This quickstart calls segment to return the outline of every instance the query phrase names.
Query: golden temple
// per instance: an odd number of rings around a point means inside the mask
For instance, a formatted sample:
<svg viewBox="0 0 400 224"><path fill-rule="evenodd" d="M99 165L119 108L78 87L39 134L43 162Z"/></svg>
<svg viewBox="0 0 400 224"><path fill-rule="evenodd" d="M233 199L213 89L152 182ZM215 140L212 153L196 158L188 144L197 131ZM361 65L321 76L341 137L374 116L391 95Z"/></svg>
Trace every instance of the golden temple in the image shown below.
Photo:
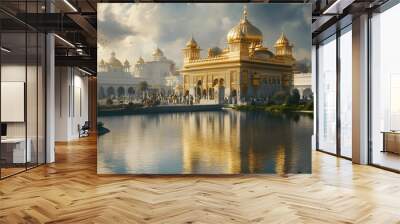
<svg viewBox="0 0 400 224"><path fill-rule="evenodd" d="M183 50L184 58L182 71L184 94L193 96L199 102L231 103L236 104L245 103L255 99L262 99L266 100L276 92L280 90L292 88L293 82L293 74L294 66L296 61L292 55L293 46L282 32L281 35L274 45L275 53L271 52L267 47L263 46L263 35L261 31L249 21L247 8L245 6L239 23L230 30L227 35L227 47L223 49L216 47L208 49L207 57L201 59L200 52L201 50L199 45L193 37L187 42L186 46Z"/></svg>

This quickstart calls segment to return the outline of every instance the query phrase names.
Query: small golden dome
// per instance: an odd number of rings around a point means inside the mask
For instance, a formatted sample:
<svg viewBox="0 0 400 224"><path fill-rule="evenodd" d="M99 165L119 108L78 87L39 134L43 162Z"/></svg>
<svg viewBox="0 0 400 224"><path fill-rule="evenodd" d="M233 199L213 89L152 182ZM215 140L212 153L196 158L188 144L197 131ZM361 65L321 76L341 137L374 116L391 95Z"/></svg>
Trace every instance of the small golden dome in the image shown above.
<svg viewBox="0 0 400 224"><path fill-rule="evenodd" d="M163 52L158 48L156 48L152 54L154 56L159 56L157 57L163 56Z"/></svg>
<svg viewBox="0 0 400 224"><path fill-rule="evenodd" d="M210 57L214 57L219 55L222 54L222 50L221 49L217 47L212 47L214 48L209 48L208 51L208 56Z"/></svg>
<svg viewBox="0 0 400 224"><path fill-rule="evenodd" d="M186 47L191 48L197 48L198 46L197 42L195 41L193 37L191 37L191 39L186 43Z"/></svg>
<svg viewBox="0 0 400 224"><path fill-rule="evenodd" d="M269 52L268 48L261 46L259 46L255 48L254 52L255 52L254 54L258 57L266 57L268 58L273 56L274 55L270 50Z"/></svg>
<svg viewBox="0 0 400 224"><path fill-rule="evenodd" d="M267 50L269 49L260 44L256 44L258 45L255 45L254 49L256 50L254 51L258 51Z"/></svg>
<svg viewBox="0 0 400 224"><path fill-rule="evenodd" d="M263 39L263 35L261 31L256 27L249 22L247 18L247 9L248 8L244 7L242 17L239 23L230 30L227 35L227 40L229 43L232 42L239 40L246 40L250 42L261 43L262 43Z"/></svg>
<svg viewBox="0 0 400 224"><path fill-rule="evenodd" d="M123 67L121 61L120 61L114 56L116 55L114 51L113 53L112 51L110 60L108 64L113 67Z"/></svg>
<svg viewBox="0 0 400 224"><path fill-rule="evenodd" d="M289 45L289 42L287 38L284 34L285 33L281 33L281 35L278 39L275 44L275 46L280 46Z"/></svg>

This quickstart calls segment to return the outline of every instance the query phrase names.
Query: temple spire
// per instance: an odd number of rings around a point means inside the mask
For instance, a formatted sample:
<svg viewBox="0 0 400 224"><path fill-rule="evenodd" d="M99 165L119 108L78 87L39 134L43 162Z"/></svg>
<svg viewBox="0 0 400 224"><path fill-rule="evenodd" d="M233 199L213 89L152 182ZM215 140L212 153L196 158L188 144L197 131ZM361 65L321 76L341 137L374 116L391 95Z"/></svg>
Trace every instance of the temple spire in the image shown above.
<svg viewBox="0 0 400 224"><path fill-rule="evenodd" d="M244 5L242 15L242 20L245 21L247 20L248 13L247 10L247 5Z"/></svg>

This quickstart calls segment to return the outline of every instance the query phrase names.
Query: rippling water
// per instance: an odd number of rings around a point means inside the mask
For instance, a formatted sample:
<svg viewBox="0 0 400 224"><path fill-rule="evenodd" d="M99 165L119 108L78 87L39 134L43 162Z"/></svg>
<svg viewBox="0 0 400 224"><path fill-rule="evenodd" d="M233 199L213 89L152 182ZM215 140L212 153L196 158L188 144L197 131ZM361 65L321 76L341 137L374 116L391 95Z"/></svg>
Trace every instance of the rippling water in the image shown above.
<svg viewBox="0 0 400 224"><path fill-rule="evenodd" d="M263 112L242 112L231 110L221 111L136 115L113 117L98 117L111 132L98 138L98 173L139 174L227 174L250 173L311 173L311 140L313 121L311 115L297 114L286 114L276 115Z"/></svg>

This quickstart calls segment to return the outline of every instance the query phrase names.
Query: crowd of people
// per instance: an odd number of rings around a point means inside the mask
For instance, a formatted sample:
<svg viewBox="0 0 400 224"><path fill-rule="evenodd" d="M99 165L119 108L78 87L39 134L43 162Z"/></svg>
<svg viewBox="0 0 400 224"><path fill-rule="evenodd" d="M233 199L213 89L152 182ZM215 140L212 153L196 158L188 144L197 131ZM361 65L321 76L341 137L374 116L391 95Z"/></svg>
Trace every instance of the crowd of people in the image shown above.
<svg viewBox="0 0 400 224"><path fill-rule="evenodd" d="M192 105L204 103L206 99L188 94L187 95L177 94L174 93L169 95L160 93L153 93L151 94L143 94L132 96L126 97L122 97L114 98L114 100L110 99L109 98L109 102L114 102L114 103L106 103L109 104L114 104L117 100L119 105L125 104L132 104L148 106L171 105ZM281 100L283 102L278 102L275 104L281 104L287 102L286 95L281 97L250 97L248 98L242 97L239 102L246 102L251 105L262 104L269 104L269 103ZM225 97L218 103L227 104L238 104L238 99L234 97Z"/></svg>
<svg viewBox="0 0 400 224"><path fill-rule="evenodd" d="M161 94L156 94L145 97L144 96L141 100L141 104L145 105L146 106L168 105L192 105L196 103L194 97L191 95L184 96L175 94L167 95L166 96Z"/></svg>

